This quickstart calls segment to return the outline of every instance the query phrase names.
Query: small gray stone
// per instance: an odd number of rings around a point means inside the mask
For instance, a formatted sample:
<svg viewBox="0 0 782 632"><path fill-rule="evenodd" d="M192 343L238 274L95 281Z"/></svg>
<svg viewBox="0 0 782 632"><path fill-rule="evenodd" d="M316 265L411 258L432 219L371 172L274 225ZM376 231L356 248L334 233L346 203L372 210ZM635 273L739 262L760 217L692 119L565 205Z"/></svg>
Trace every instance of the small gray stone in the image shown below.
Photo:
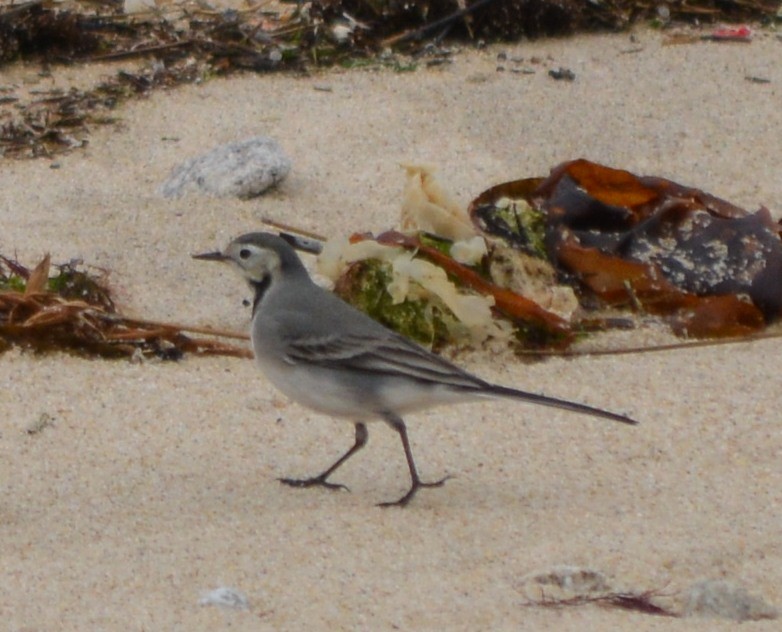
<svg viewBox="0 0 782 632"><path fill-rule="evenodd" d="M180 197L191 192L205 193L220 197L230 197L249 198L259 195L269 188L281 182L288 174L291 168L291 161L276 141L270 138L259 136L243 141L222 145L202 155L189 159L174 169L169 177L159 190L160 194L168 198Z"/></svg>
<svg viewBox="0 0 782 632"><path fill-rule="evenodd" d="M727 580L702 580L694 584L689 590L687 596L687 601L684 612L685 616L702 616L727 619L737 621L769 619L776 619L779 615L779 610L759 597L751 594L743 587Z"/></svg>

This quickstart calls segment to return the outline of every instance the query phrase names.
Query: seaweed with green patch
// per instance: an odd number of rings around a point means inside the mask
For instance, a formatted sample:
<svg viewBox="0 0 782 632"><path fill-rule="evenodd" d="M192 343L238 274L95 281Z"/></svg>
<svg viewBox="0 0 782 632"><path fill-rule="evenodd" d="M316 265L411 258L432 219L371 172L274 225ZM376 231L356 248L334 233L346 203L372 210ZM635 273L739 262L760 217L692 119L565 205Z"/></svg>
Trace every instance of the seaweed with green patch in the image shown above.
<svg viewBox="0 0 782 632"><path fill-rule="evenodd" d="M339 296L384 325L430 348L440 348L447 344L457 342L463 327L453 313L435 296L425 299L406 299L396 304L387 289L393 278L391 264L375 259L369 259L353 263L340 278L336 284L335 291Z"/></svg>
<svg viewBox="0 0 782 632"><path fill-rule="evenodd" d="M506 240L512 245L529 254L541 259L548 259L545 244L546 222L546 214L542 211L534 208L524 200L517 200L506 198L500 198L496 202L483 206L476 210L482 221L491 228L490 233L500 236Z"/></svg>
<svg viewBox="0 0 782 632"><path fill-rule="evenodd" d="M99 275L92 276L89 272L78 269L78 264L72 262L56 266L59 274L48 278L47 289L65 299L74 300L82 300L92 305L98 305L110 313L115 311L115 306L105 282L106 273L101 271Z"/></svg>

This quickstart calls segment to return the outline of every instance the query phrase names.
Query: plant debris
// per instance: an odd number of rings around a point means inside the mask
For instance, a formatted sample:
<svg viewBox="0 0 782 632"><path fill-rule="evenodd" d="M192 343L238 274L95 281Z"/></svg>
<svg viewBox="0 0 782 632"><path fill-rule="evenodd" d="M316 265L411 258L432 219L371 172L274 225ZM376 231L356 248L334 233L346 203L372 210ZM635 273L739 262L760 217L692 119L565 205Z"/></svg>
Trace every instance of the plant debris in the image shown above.
<svg viewBox="0 0 782 632"><path fill-rule="evenodd" d="M382 324L431 349L439 349L452 340L449 330L460 325L459 320L443 302L435 297L421 298L408 298L400 302L395 302L388 289L393 280L392 264L376 259L354 262L337 281L334 292Z"/></svg>
<svg viewBox="0 0 782 632"><path fill-rule="evenodd" d="M306 71L308 67L341 64L348 66L381 65L404 71L423 63L430 65L447 62L451 50L440 44L446 36L452 40L497 41L598 29L622 29L637 21L658 19L658 5L638 0L616 0L608 3L573 0L475 0L470 4L448 0L414 0L402 3L392 0L319 0L249 4L241 9L215 9L206 3L187 1L148 3L149 11L133 13L130 2L114 0L35 0L0 7L0 66L18 60L42 62L45 75L50 65L114 61L135 62L91 88L36 91L20 86L0 86L0 156L18 158L49 157L85 146L91 126L114 123L112 112L123 101L155 90L237 72ZM765 0L746 0L739 3L723 3L713 0L667 4L666 25L675 21L774 20L779 4ZM711 38L750 40L751 30L741 27L714 31ZM573 80L570 70L552 70L556 77Z"/></svg>
<svg viewBox="0 0 782 632"><path fill-rule="evenodd" d="M556 314L545 309L535 302L517 293L497 285L489 278L437 249L425 244L420 238L408 236L392 231L377 236L378 243L390 245L400 245L424 256L442 268L450 275L458 279L461 285L485 295L491 296L496 309L506 317L515 322L529 337L538 340L542 337L548 344L555 340L568 341L572 339L570 327L566 321Z"/></svg>
<svg viewBox="0 0 782 632"><path fill-rule="evenodd" d="M52 277L48 254L32 271L9 257L0 256L0 352L16 345L37 351L66 350L87 356L178 359L186 352L202 355L229 355L239 357L251 357L250 350L218 341L215 337L248 338L240 334L127 318L117 312L106 283L106 273L91 274L74 261L57 267L57 271ZM186 336L185 331L199 333L210 338Z"/></svg>
<svg viewBox="0 0 782 632"><path fill-rule="evenodd" d="M536 601L528 602L524 605L548 608L559 608L589 605L595 605L600 607L618 609L659 616L672 617L682 617L681 613L667 608L655 602L655 598L663 594L655 591L629 592L619 592L609 591L603 593L583 595L577 595L565 598L551 598L543 597Z"/></svg>
<svg viewBox="0 0 782 632"><path fill-rule="evenodd" d="M529 258L500 244L489 244L471 223L467 212L452 200L425 168L406 166L408 179L402 209L403 232L391 230L374 237L367 234L355 234L350 239L336 238L325 243L318 262L320 273L332 280L343 299L372 315L382 310L387 325L429 346L475 344L489 337L503 341L515 337L528 346L561 346L573 341L574 335L569 318L578 304L570 288L553 287L554 270L546 261ZM371 283L366 282L368 271L377 271L371 275Z"/></svg>
<svg viewBox="0 0 782 632"><path fill-rule="evenodd" d="M698 189L655 177L642 177L581 159L560 164L546 177L528 178L497 185L479 195L465 212L424 168L408 166L401 221L403 232L391 230L375 236L364 233L328 241L319 258L320 272L333 281L340 296L390 327L430 347L479 343L487 338L518 340L526 349L554 348L559 352L588 333L629 326L652 317L667 323L675 334L690 338L755 338L782 315L782 224L774 222L765 207L751 213Z"/></svg>
<svg viewBox="0 0 782 632"><path fill-rule="evenodd" d="M529 251L532 242L544 240L547 259L579 289L583 308L596 299L607 305L665 316L677 334L698 337L742 336L759 331L782 315L782 244L779 225L764 206L752 214L728 202L697 189L660 178L639 176L584 160L574 160L555 167L548 178L530 178L498 185L481 194L471 205L471 217L486 233L506 239L513 245ZM518 217L527 212L543 213L546 221L531 232ZM509 203L516 214L516 222L508 221Z"/></svg>
<svg viewBox="0 0 782 632"><path fill-rule="evenodd" d="M698 581L682 594L677 595L657 590L640 590L619 588L601 571L575 566L559 565L538 573L532 573L520 579L518 587L524 596L524 607L560 608L592 605L605 608L618 609L656 616L683 618L698 616L737 621L764 620L777 619L780 613L778 609L761 597L751 593L741 585L725 579L713 580L707 579Z"/></svg>
<svg viewBox="0 0 782 632"><path fill-rule="evenodd" d="M636 591L616 588L608 577L600 571L583 567L567 565L558 565L537 573L532 573L520 579L519 589L525 596L524 605L528 607L560 608L587 605L595 605L606 608L613 608L660 616L681 617L681 613L663 603L662 597L668 597L661 591L656 590Z"/></svg>

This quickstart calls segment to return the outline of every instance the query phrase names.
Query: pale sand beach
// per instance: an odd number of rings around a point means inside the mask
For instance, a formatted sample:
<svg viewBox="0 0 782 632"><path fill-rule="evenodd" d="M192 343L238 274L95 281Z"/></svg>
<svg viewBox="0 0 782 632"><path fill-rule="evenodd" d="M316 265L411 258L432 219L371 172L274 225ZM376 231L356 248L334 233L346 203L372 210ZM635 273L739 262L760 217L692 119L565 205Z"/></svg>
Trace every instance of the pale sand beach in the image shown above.
<svg viewBox="0 0 782 632"><path fill-rule="evenodd" d="M371 424L369 445L335 475L352 493L290 489L275 478L316 474L351 444L352 425L312 414L278 395L249 359L185 357L181 362L84 360L59 353L37 356L13 350L0 355L0 628L13 631L96 630L734 630L734 621L699 617L676 619L587 605L556 609L531 606L527 576L567 565L599 571L620 591L660 591L662 604L681 611L694 581L725 579L782 608L782 428L777 360L781 341L769 341L637 355L579 357L530 364L480 349L458 356L457 362L488 380L627 413L641 421L636 427L505 401L436 409L406 419L422 478L454 477L442 488L422 491L407 509L375 507L407 490L407 471L397 435L383 424ZM692 185L753 210L766 204L777 218L782 210L782 40L762 30L751 44L697 43L664 47L662 33L640 29L633 34L586 36L464 50L448 65L408 72L385 70L322 71L310 76L248 75L160 92L121 107L119 129L96 128L86 149L50 160L3 161L0 170L0 251L32 266L48 251L56 263L76 258L111 271L111 283L122 312L145 318L245 330L249 291L231 270L191 260L190 254L224 246L235 235L261 228L266 215L329 236L396 226L405 181L400 162L435 165L439 179L465 206L484 189L508 179L544 175L559 162L579 157ZM258 135L273 136L293 160L292 173L278 189L251 201L194 197L164 201L156 191L174 166L221 143ZM246 610L198 604L205 594L223 585L247 596ZM53 68L58 81L90 81L123 67ZM4 81L35 79L36 67L12 67ZM575 82L553 81L546 72L561 65L575 72ZM779 630L774 620L743 623L741 630ZM496 59L502 51L536 73L511 73L514 62ZM26 432L45 413L52 423L36 434ZM647 333L623 335L622 343L645 344Z"/></svg>

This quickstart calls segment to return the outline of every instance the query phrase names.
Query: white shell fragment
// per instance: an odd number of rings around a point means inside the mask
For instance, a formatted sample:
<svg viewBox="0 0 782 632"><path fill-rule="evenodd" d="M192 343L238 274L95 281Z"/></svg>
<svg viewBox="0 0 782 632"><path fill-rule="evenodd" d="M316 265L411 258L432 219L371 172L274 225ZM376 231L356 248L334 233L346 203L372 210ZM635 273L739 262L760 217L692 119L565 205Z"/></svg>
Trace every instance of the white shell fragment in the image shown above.
<svg viewBox="0 0 782 632"><path fill-rule="evenodd" d="M591 597L607 593L613 589L607 576L598 570L568 565L558 565L543 571L530 573L521 579L520 584L521 589L530 600L537 600L543 598L555 601L568 599L576 597Z"/></svg>
<svg viewBox="0 0 782 632"><path fill-rule="evenodd" d="M268 137L259 136L246 140L222 145L204 154L189 159L174 169L168 179L159 189L160 194L168 198L177 198L189 193L205 193L220 197L230 197L249 198L259 195L269 188L281 182L288 174L292 165L291 161L276 141Z"/></svg>
<svg viewBox="0 0 782 632"><path fill-rule="evenodd" d="M425 231L455 241L469 240L478 234L473 225L467 212L436 180L430 168L418 165L403 165L407 173L407 178L401 212L401 228L405 231Z"/></svg>
<svg viewBox="0 0 782 632"><path fill-rule="evenodd" d="M234 588L226 587L219 587L205 594L199 602L199 605L214 605L226 608L241 610L248 610L250 606L247 597L242 593Z"/></svg>

